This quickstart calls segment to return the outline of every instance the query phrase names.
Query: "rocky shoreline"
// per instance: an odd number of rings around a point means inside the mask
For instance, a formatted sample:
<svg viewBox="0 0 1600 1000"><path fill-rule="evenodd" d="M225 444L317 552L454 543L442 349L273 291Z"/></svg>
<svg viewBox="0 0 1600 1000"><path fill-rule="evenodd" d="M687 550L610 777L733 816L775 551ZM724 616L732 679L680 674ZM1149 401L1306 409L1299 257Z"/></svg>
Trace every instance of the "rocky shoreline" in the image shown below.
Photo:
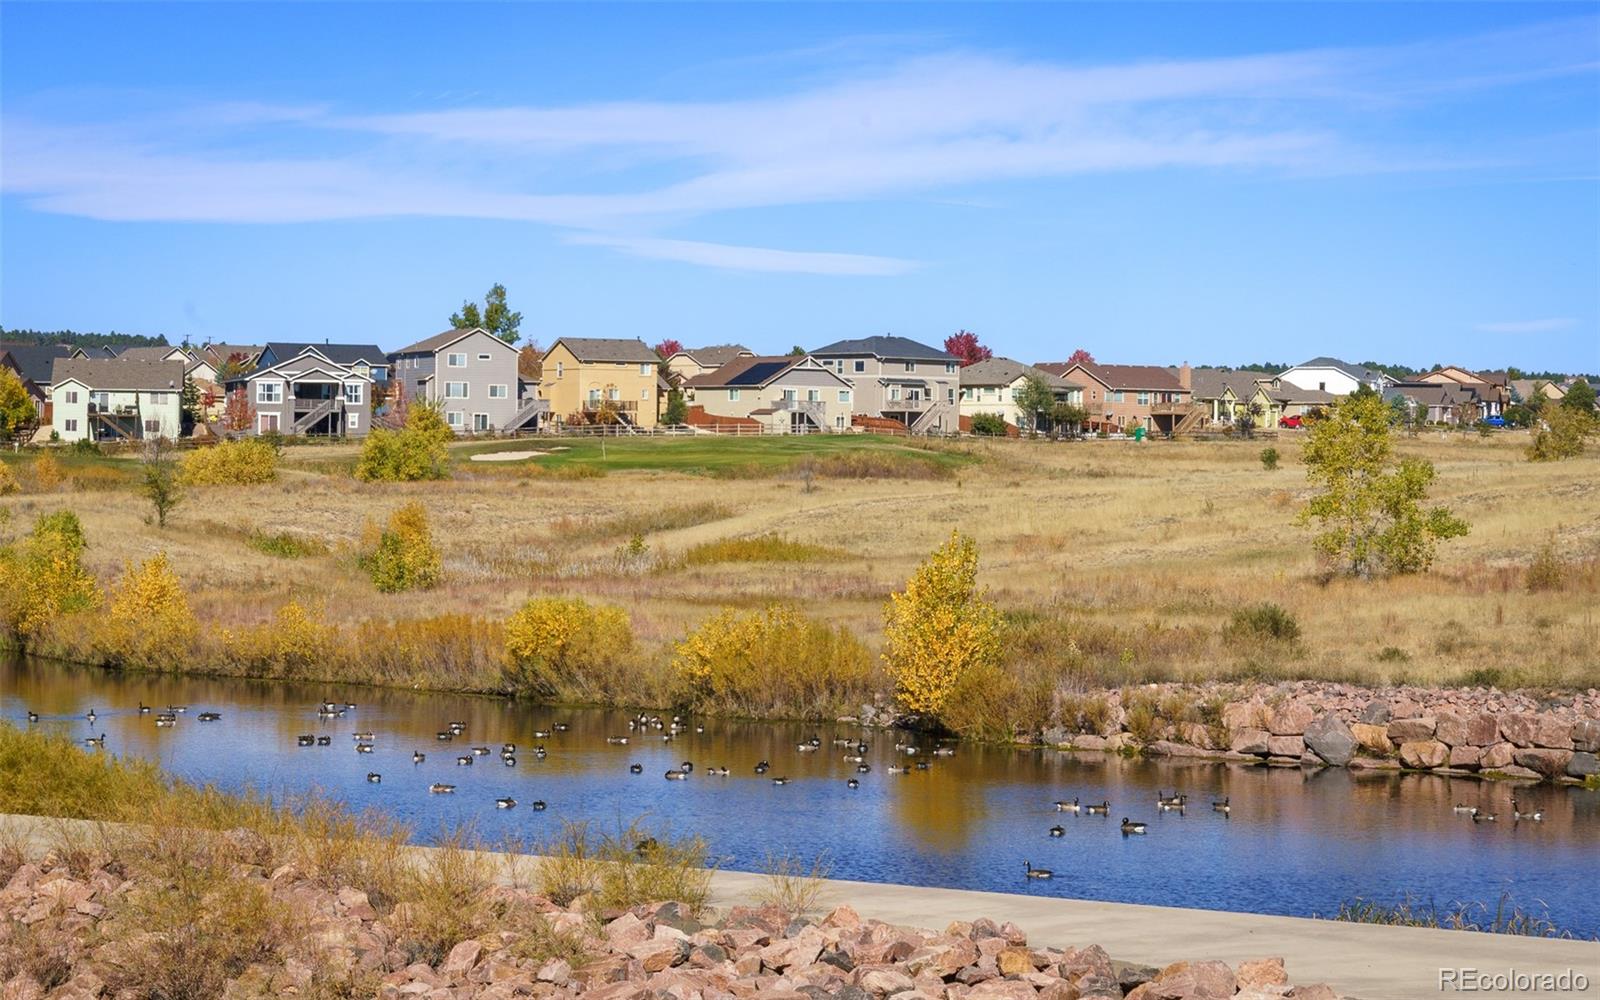
<svg viewBox="0 0 1600 1000"><path fill-rule="evenodd" d="M364 891L307 878L288 865L272 871L241 864L235 878L262 890L269 905L292 907L299 932L293 953L255 962L227 977L214 994L223 998L371 996L387 1000L508 1000L519 997L601 1000L1031 1000L1338 1000L1327 985L1291 985L1282 959L1179 962L1161 969L1116 961L1097 945L1059 948L1033 945L1016 925L983 919L953 923L940 932L863 920L847 905L818 920L788 918L777 909L734 907L724 913L697 913L671 901L609 913L591 912L580 899L564 908L527 889L501 886L487 890L500 911L524 916L495 930L452 943L437 961L418 960L402 947L404 906L382 916ZM0 893L0 992L4 1000L133 1000L149 992L125 985L140 975L129 968L152 943L125 901L149 888L103 864L85 870L53 852L17 867ZM565 941L561 957L528 946L531 937ZM200 933L227 933L219 926Z"/></svg>
<svg viewBox="0 0 1600 1000"><path fill-rule="evenodd" d="M1376 688L1304 681L1270 685L1156 685L1107 693L1095 720L1079 719L1041 734L1040 743L1066 750L1115 752L1289 766L1337 766L1578 784L1600 780L1600 689L1539 698L1527 693L1485 689ZM1137 720L1128 703L1135 697L1157 702L1176 698L1218 705L1210 721ZM1140 740L1135 727L1157 738Z"/></svg>

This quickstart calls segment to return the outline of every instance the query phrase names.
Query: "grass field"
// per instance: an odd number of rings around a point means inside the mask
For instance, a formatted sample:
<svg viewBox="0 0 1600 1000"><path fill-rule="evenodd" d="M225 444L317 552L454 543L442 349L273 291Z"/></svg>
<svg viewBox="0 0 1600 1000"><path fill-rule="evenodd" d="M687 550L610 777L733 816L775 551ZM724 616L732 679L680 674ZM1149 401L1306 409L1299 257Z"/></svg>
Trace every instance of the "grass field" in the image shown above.
<svg viewBox="0 0 1600 1000"><path fill-rule="evenodd" d="M263 487L192 489L163 532L146 521L149 506L132 491L122 458L84 460L101 471L85 490L67 481L40 493L19 466L26 493L0 500L13 517L0 531L14 538L41 512L70 506L84 521L95 571L108 580L128 561L167 550L203 621L224 625L260 621L291 595L320 600L333 621L426 616L449 611L504 617L533 594L573 594L626 607L641 642L662 648L719 607L790 601L877 644L884 599L954 527L980 543L982 584L1028 633L1013 655L1055 670L1068 686L1168 678L1293 677L1432 683L1600 685L1600 458L1536 464L1524 460L1525 434L1424 436L1401 441L1399 451L1432 459L1439 471L1433 494L1472 522L1470 536L1444 544L1435 571L1423 576L1364 582L1323 577L1295 515L1307 492L1297 437L1276 440L1283 466L1263 470L1259 442L977 441L933 445L872 437L606 440L551 439L457 446L454 481L397 486L364 485L348 477L354 446L290 447L279 483ZM351 556L364 524L414 499L427 507L444 557L447 585L427 593L377 594ZM1295 617L1302 635L1295 642L1239 640L1226 632L1235 611L1260 602L1279 603ZM1554 586L1530 591L1525 568L1547 544L1558 567ZM471 462L475 451L565 449L515 462Z"/></svg>

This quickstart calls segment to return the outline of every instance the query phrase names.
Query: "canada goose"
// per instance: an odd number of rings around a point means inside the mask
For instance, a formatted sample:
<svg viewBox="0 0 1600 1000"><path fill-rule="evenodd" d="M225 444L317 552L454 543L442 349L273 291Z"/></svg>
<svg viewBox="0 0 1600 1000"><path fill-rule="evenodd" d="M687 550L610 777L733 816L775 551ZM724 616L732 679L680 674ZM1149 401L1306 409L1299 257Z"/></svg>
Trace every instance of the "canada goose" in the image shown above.
<svg viewBox="0 0 1600 1000"><path fill-rule="evenodd" d="M607 743L615 745L625 745L629 743L629 737L622 737L612 736L607 738Z"/></svg>
<svg viewBox="0 0 1600 1000"><path fill-rule="evenodd" d="M1492 813L1486 813L1479 810L1475 810L1472 815L1472 819L1475 823L1492 822L1497 821L1497 816Z"/></svg>
<svg viewBox="0 0 1600 1000"><path fill-rule="evenodd" d="M832 745L839 747L841 746L846 747L854 745L854 740L847 737L835 737L832 741Z"/></svg>
<svg viewBox="0 0 1600 1000"><path fill-rule="evenodd" d="M553 729L557 732L565 732L569 730L570 726L566 723L556 723Z"/></svg>
<svg viewBox="0 0 1600 1000"><path fill-rule="evenodd" d="M1104 801L1098 805L1091 804L1083 806L1085 813L1091 815L1109 816L1109 801Z"/></svg>
<svg viewBox="0 0 1600 1000"><path fill-rule="evenodd" d="M796 745L797 752L805 753L814 751L818 748L809 743L803 742Z"/></svg>
<svg viewBox="0 0 1600 1000"><path fill-rule="evenodd" d="M1032 879L1049 879L1053 877L1053 871L1045 868L1036 868L1032 866L1030 862L1025 861L1025 867L1026 877Z"/></svg>
<svg viewBox="0 0 1600 1000"><path fill-rule="evenodd" d="M860 783L858 779L852 778L847 780L847 787L853 789L859 788Z"/></svg>
<svg viewBox="0 0 1600 1000"><path fill-rule="evenodd" d="M682 781L687 779L688 774L680 769L669 769L664 772L665 780L674 781Z"/></svg>
<svg viewBox="0 0 1600 1000"><path fill-rule="evenodd" d="M1453 806L1453 812L1457 814L1471 814L1477 812L1477 807L1462 803L1458 803Z"/></svg>
<svg viewBox="0 0 1600 1000"><path fill-rule="evenodd" d="M919 749L914 746L907 746L903 749L903 753L908 756L913 756L919 753Z"/></svg>
<svg viewBox="0 0 1600 1000"><path fill-rule="evenodd" d="M221 717L220 713L214 712L202 712L197 717L199 722L210 722L219 721Z"/></svg>
<svg viewBox="0 0 1600 1000"><path fill-rule="evenodd" d="M434 783L429 786L430 793L435 794L449 794L455 791L455 785L443 783Z"/></svg>
<svg viewBox="0 0 1600 1000"><path fill-rule="evenodd" d="M546 802L542 800L536 800L529 805L535 811L544 811L546 808Z"/></svg>
<svg viewBox="0 0 1600 1000"><path fill-rule="evenodd" d="M374 745L370 743L359 743L355 745L356 752L363 754L370 754L374 752Z"/></svg>
<svg viewBox="0 0 1600 1000"><path fill-rule="evenodd" d="M1058 824L1049 828L1049 836L1053 838L1060 838L1065 836L1065 828Z"/></svg>
<svg viewBox="0 0 1600 1000"><path fill-rule="evenodd" d="M547 750L542 746L537 746L534 751L535 757L540 760L547 758Z"/></svg>
<svg viewBox="0 0 1600 1000"><path fill-rule="evenodd" d="M788 777L775 777L771 780L773 785L778 786L786 785L789 781Z"/></svg>
<svg viewBox="0 0 1600 1000"><path fill-rule="evenodd" d="M759 775L767 773L770 768L769 762L765 760L761 760L754 766L754 773Z"/></svg>
<svg viewBox="0 0 1600 1000"><path fill-rule="evenodd" d="M185 713L189 710L187 705L168 705L168 712L181 713Z"/></svg>
<svg viewBox="0 0 1600 1000"><path fill-rule="evenodd" d="M863 755L855 754L844 754L843 758L846 762L857 763L861 763L865 759Z"/></svg>
<svg viewBox="0 0 1600 1000"><path fill-rule="evenodd" d="M374 772L369 772L366 776L366 780L370 783L375 783L373 784L381 783L381 774Z"/></svg>
<svg viewBox="0 0 1600 1000"><path fill-rule="evenodd" d="M1179 808L1186 805L1186 795L1175 792L1170 796L1162 796L1158 789L1157 800L1159 806L1170 808Z"/></svg>
<svg viewBox="0 0 1600 1000"><path fill-rule="evenodd" d="M686 773L692 773L694 769L694 765L689 761L683 761L680 766L680 769Z"/></svg>
<svg viewBox="0 0 1600 1000"><path fill-rule="evenodd" d="M948 747L942 747L934 749L933 753L935 756L944 757L952 757L956 754L954 748Z"/></svg>
<svg viewBox="0 0 1600 1000"><path fill-rule="evenodd" d="M503 744L501 750L502 754L513 754L516 752L517 748L516 744L508 742Z"/></svg>
<svg viewBox="0 0 1600 1000"><path fill-rule="evenodd" d="M892 775L901 775L910 773L910 768L893 765L888 765L887 772Z"/></svg>
<svg viewBox="0 0 1600 1000"><path fill-rule="evenodd" d="M491 752L489 747L485 746L472 747L472 751L475 756L486 756Z"/></svg>
<svg viewBox="0 0 1600 1000"><path fill-rule="evenodd" d="M1120 828L1123 835L1138 834L1145 834L1147 831L1146 823L1133 821L1127 818L1123 818Z"/></svg>
<svg viewBox="0 0 1600 1000"><path fill-rule="evenodd" d="M517 763L516 756L507 754L502 756L502 762L505 767L514 767Z"/></svg>
<svg viewBox="0 0 1600 1000"><path fill-rule="evenodd" d="M448 727L455 735L461 735L466 730L466 723L461 721L453 721L448 723Z"/></svg>
<svg viewBox="0 0 1600 1000"><path fill-rule="evenodd" d="M452 741L454 737L454 733L447 731L439 731L436 735L436 739L439 741Z"/></svg>
<svg viewBox="0 0 1600 1000"><path fill-rule="evenodd" d="M1054 804L1056 811L1076 814L1080 812L1081 807L1078 798L1074 797L1070 802L1063 800L1058 800Z"/></svg>
<svg viewBox="0 0 1600 1000"><path fill-rule="evenodd" d="M471 766L474 762L474 757L470 755L463 755L456 758L456 762L458 766Z"/></svg>
<svg viewBox="0 0 1600 1000"><path fill-rule="evenodd" d="M500 809L509 809L515 807L516 803L514 799L509 797L496 798L496 806Z"/></svg>
<svg viewBox="0 0 1600 1000"><path fill-rule="evenodd" d="M151 707L140 701L138 707L139 714L148 714L152 711Z"/></svg>
<svg viewBox="0 0 1600 1000"><path fill-rule="evenodd" d="M38 722L40 717L37 712L31 710L27 712L27 718L30 723L34 723Z"/></svg>
<svg viewBox="0 0 1600 1000"><path fill-rule="evenodd" d="M821 741L820 737L814 735L808 742L808 745L814 749L821 747Z"/></svg>
<svg viewBox="0 0 1600 1000"><path fill-rule="evenodd" d="M86 745L92 747L103 748L105 743L105 734L101 733L99 737L87 737L84 741Z"/></svg>
<svg viewBox="0 0 1600 1000"><path fill-rule="evenodd" d="M551 730L535 729L532 734L534 738L541 739L550 738L552 734Z"/></svg>
<svg viewBox="0 0 1600 1000"><path fill-rule="evenodd" d="M1221 801L1212 801L1212 807L1215 812L1226 814L1231 814L1230 797L1224 797Z"/></svg>
<svg viewBox="0 0 1600 1000"><path fill-rule="evenodd" d="M863 742L858 743L856 748L858 753L865 754L871 749L868 743L863 741Z"/></svg>
<svg viewBox="0 0 1600 1000"><path fill-rule="evenodd" d="M369 742L374 739L374 733L370 732L357 732L352 734L354 740L358 742L368 741Z"/></svg>
<svg viewBox="0 0 1600 1000"><path fill-rule="evenodd" d="M643 770L642 764L638 763L632 763L629 768L629 773L637 775L642 774Z"/></svg>
<svg viewBox="0 0 1600 1000"><path fill-rule="evenodd" d="M297 745L303 747L313 746L315 743L315 737L312 735L301 735L297 737ZM158 726L163 723L163 719L157 719Z"/></svg>
<svg viewBox="0 0 1600 1000"><path fill-rule="evenodd" d="M316 746L331 746L331 736L318 736L316 739Z"/></svg>
<svg viewBox="0 0 1600 1000"><path fill-rule="evenodd" d="M704 734L705 730L703 725L695 725L695 730L696 734Z"/></svg>
<svg viewBox="0 0 1600 1000"><path fill-rule="evenodd" d="M1511 803L1513 807L1513 816L1515 820L1528 820L1538 822L1542 822L1544 817L1542 810L1537 810L1530 812L1521 812L1519 803L1517 799L1512 798Z"/></svg>
<svg viewBox="0 0 1600 1000"><path fill-rule="evenodd" d="M918 761L915 765L915 769L919 771L926 771L930 769L929 763L925 761Z"/></svg>
<svg viewBox="0 0 1600 1000"><path fill-rule="evenodd" d="M856 768L856 772L861 774L870 773L871 769L871 765L866 763L859 763Z"/></svg>
<svg viewBox="0 0 1600 1000"><path fill-rule="evenodd" d="M1158 805L1158 811L1163 813L1173 811L1184 813L1186 809L1186 805L1181 802L1165 802Z"/></svg>
<svg viewBox="0 0 1600 1000"><path fill-rule="evenodd" d="M412 755L413 764L420 764L426 760L426 755L421 752L414 751Z"/></svg>
<svg viewBox="0 0 1600 1000"><path fill-rule="evenodd" d="M725 777L729 776L730 772L729 768L725 766L720 766L722 767L713 768L708 771L710 775Z"/></svg>
<svg viewBox="0 0 1600 1000"><path fill-rule="evenodd" d="M87 713L85 717L88 722L93 723L98 716L92 707Z"/></svg>
<svg viewBox="0 0 1600 1000"><path fill-rule="evenodd" d="M158 716L155 720L155 724L157 728L168 728L175 727L176 723L176 719L168 716Z"/></svg>

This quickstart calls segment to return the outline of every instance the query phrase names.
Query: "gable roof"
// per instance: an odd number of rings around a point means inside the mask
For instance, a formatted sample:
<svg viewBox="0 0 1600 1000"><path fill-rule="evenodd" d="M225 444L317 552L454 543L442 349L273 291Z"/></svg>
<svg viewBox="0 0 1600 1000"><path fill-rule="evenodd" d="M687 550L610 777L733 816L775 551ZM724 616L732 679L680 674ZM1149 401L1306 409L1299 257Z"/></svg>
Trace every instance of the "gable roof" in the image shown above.
<svg viewBox="0 0 1600 1000"><path fill-rule="evenodd" d="M1027 365L1009 358L996 357L968 365L960 369L960 379L963 386L1004 386L1013 384L1019 379L1030 375L1042 377L1054 388L1084 388L1080 384L1067 381L1061 375L1033 366Z"/></svg>
<svg viewBox="0 0 1600 1000"><path fill-rule="evenodd" d="M701 365L713 369L728 363L741 356L755 354L750 349L740 344L728 344L724 345L713 345L696 348L684 348L671 357L684 356Z"/></svg>
<svg viewBox="0 0 1600 1000"><path fill-rule="evenodd" d="M1262 382L1262 388L1270 398L1279 402L1318 405L1328 405L1340 398L1329 392L1317 389L1302 388L1289 381L1279 381L1275 387L1270 379Z"/></svg>
<svg viewBox="0 0 1600 1000"><path fill-rule="evenodd" d="M943 350L931 347L905 337L890 335L841 340L809 352L813 355L872 355L880 358L940 361L949 362L958 360L955 356Z"/></svg>
<svg viewBox="0 0 1600 1000"><path fill-rule="evenodd" d="M1344 362L1338 359L1326 356L1319 356L1278 373L1280 377L1286 372L1307 368L1331 368L1339 371L1360 382L1369 382L1380 381L1382 377L1381 373L1365 367Z"/></svg>
<svg viewBox="0 0 1600 1000"><path fill-rule="evenodd" d="M271 353L275 362L280 363L302 354L307 349L314 349L328 360L344 366L363 362L369 364L387 365L387 354L373 344L348 344L297 342L267 342L261 354Z"/></svg>
<svg viewBox="0 0 1600 1000"><path fill-rule="evenodd" d="M517 350L515 346L489 333L481 327L458 328L445 331L420 341L391 353L390 357L405 354L434 353L474 333L483 333L491 339L514 352Z"/></svg>
<svg viewBox="0 0 1600 1000"><path fill-rule="evenodd" d="M1126 365L1087 363L1070 364L1063 362L1048 363L1042 362L1035 366L1047 372L1065 377L1073 369L1080 369L1113 390L1144 390L1186 392L1175 374L1164 367L1149 365Z"/></svg>
<svg viewBox="0 0 1600 1000"><path fill-rule="evenodd" d="M124 391L169 391L182 389L184 380L184 363L177 361L145 361L118 357L114 359L93 359L59 358L53 364L52 385L58 385L69 380L76 381L93 390Z"/></svg>
<svg viewBox="0 0 1600 1000"><path fill-rule="evenodd" d="M685 387L704 388L763 387L810 360L809 356L784 355L780 356L751 356L739 357L712 371L703 373L685 381ZM819 366L807 366L808 370L825 373L844 387L850 384L826 367Z"/></svg>
<svg viewBox="0 0 1600 1000"><path fill-rule="evenodd" d="M68 357L73 349L67 345L48 345L13 343L0 343L0 351L10 356L25 379L41 386L52 385L52 367L55 359Z"/></svg>
<svg viewBox="0 0 1600 1000"><path fill-rule="evenodd" d="M265 349L259 345L212 343L205 346L201 351L213 359L214 364L221 365L234 355L238 354L253 362Z"/></svg>
<svg viewBox="0 0 1600 1000"><path fill-rule="evenodd" d="M1262 372L1229 371L1213 368L1193 368L1190 377L1190 390L1196 400L1207 399L1220 399L1230 388L1236 398L1242 401L1250 398L1256 393L1259 381L1268 377Z"/></svg>
<svg viewBox="0 0 1600 1000"><path fill-rule="evenodd" d="M125 348L116 355L117 358L128 360L156 362L166 360L172 352L177 351L185 360L189 360L188 355L181 347L169 346L138 346Z"/></svg>
<svg viewBox="0 0 1600 1000"><path fill-rule="evenodd" d="M590 338L560 337L551 346L552 351L557 344L564 345L580 362L657 363L662 359L639 338Z"/></svg>

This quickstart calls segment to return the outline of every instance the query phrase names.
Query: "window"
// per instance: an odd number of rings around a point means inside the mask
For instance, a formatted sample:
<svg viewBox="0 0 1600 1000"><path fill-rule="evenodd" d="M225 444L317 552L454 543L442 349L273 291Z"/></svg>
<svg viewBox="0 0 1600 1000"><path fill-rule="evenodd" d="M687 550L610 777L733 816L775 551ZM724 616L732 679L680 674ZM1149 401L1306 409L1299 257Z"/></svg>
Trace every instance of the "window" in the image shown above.
<svg viewBox="0 0 1600 1000"><path fill-rule="evenodd" d="M640 394L640 400L647 400L649 397L649 389L641 389Z"/></svg>
<svg viewBox="0 0 1600 1000"><path fill-rule="evenodd" d="M947 402L953 403L955 400L955 390L952 386L952 388L947 389Z"/></svg>
<svg viewBox="0 0 1600 1000"><path fill-rule="evenodd" d="M786 388L782 390L782 398L786 401L795 401L797 397L795 388Z"/></svg>
<svg viewBox="0 0 1600 1000"><path fill-rule="evenodd" d="M901 388L898 386L890 386L889 399L892 401L899 401L901 398Z"/></svg>
<svg viewBox="0 0 1600 1000"><path fill-rule="evenodd" d="M1319 391L1326 391L1326 382L1319 382L1318 387Z"/></svg>
<svg viewBox="0 0 1600 1000"><path fill-rule="evenodd" d="M355 382L346 382L343 387L344 403L351 405L362 405L364 401L364 388L363 383Z"/></svg>
<svg viewBox="0 0 1600 1000"><path fill-rule="evenodd" d="M352 431L359 429L360 425L359 413L350 413L348 416L348 429Z"/></svg>
<svg viewBox="0 0 1600 1000"><path fill-rule="evenodd" d="M857 373L865 373L865 360L858 360L854 362L854 371Z"/></svg>
<svg viewBox="0 0 1600 1000"><path fill-rule="evenodd" d="M904 370L907 372L915 372L916 368L915 362L911 361L904 362Z"/></svg>
<svg viewBox="0 0 1600 1000"><path fill-rule="evenodd" d="M588 393L588 398L591 403L598 403L600 400L600 390L598 389L591 388Z"/></svg>
<svg viewBox="0 0 1600 1000"><path fill-rule="evenodd" d="M74 390L68 390L65 395L65 401L69 404L77 404L79 393Z"/></svg>
<svg viewBox="0 0 1600 1000"><path fill-rule="evenodd" d="M257 383L257 403L277 404L282 402L283 394L283 383L273 381L263 381Z"/></svg>
<svg viewBox="0 0 1600 1000"><path fill-rule="evenodd" d="M556 376L558 379L562 377L564 373L564 363L559 361L556 363Z"/></svg>
<svg viewBox="0 0 1600 1000"><path fill-rule="evenodd" d="M835 428L843 429L845 425L845 418L842 414L835 417Z"/></svg>
<svg viewBox="0 0 1600 1000"><path fill-rule="evenodd" d="M445 381L445 398L450 399L465 399L469 397L468 388L468 383L464 381Z"/></svg>
<svg viewBox="0 0 1600 1000"><path fill-rule="evenodd" d="M1115 391L1111 394L1112 398L1111 402L1117 402L1119 403L1124 401L1124 393L1121 391Z"/></svg>
<svg viewBox="0 0 1600 1000"><path fill-rule="evenodd" d="M64 428L67 433L75 433L78 429L78 421L75 419L68 419L64 421Z"/></svg>
<svg viewBox="0 0 1600 1000"><path fill-rule="evenodd" d="M461 428L463 425L463 415L461 411L450 411L446 413L447 425L453 428Z"/></svg>
<svg viewBox="0 0 1600 1000"><path fill-rule="evenodd" d="M954 373L957 366L955 362L946 362L945 368L946 374Z"/></svg>
<svg viewBox="0 0 1600 1000"><path fill-rule="evenodd" d="M728 391L728 398L730 402L740 400L740 390L736 388L730 388Z"/></svg>
<svg viewBox="0 0 1600 1000"><path fill-rule="evenodd" d="M838 402L846 404L850 402L850 390L838 390Z"/></svg>
<svg viewBox="0 0 1600 1000"><path fill-rule="evenodd" d="M479 353L477 356L477 360L481 362L487 362L491 360L491 355L487 353Z"/></svg>
<svg viewBox="0 0 1600 1000"><path fill-rule="evenodd" d="M1137 394L1137 403L1140 405L1148 405L1149 401L1149 393L1145 391L1142 391Z"/></svg>
<svg viewBox="0 0 1600 1000"><path fill-rule="evenodd" d="M807 399L811 402L820 402L820 391L816 389L809 389L807 392Z"/></svg>
<svg viewBox="0 0 1600 1000"><path fill-rule="evenodd" d="M276 433L279 429L279 415L275 413L262 413L257 415L257 427L258 433Z"/></svg>
<svg viewBox="0 0 1600 1000"><path fill-rule="evenodd" d="M489 415L485 413L473 413L473 430L476 432L484 432L489 430Z"/></svg>
<svg viewBox="0 0 1600 1000"><path fill-rule="evenodd" d="M488 395L490 399L503 399L508 398L508 386L504 384L493 384L488 386Z"/></svg>
<svg viewBox="0 0 1600 1000"><path fill-rule="evenodd" d="M647 363L639 363L639 376L649 376L651 369L651 365Z"/></svg>
<svg viewBox="0 0 1600 1000"><path fill-rule="evenodd" d="M467 363L467 355L464 353L451 353L447 355L447 366L453 368L459 368L466 367Z"/></svg>

